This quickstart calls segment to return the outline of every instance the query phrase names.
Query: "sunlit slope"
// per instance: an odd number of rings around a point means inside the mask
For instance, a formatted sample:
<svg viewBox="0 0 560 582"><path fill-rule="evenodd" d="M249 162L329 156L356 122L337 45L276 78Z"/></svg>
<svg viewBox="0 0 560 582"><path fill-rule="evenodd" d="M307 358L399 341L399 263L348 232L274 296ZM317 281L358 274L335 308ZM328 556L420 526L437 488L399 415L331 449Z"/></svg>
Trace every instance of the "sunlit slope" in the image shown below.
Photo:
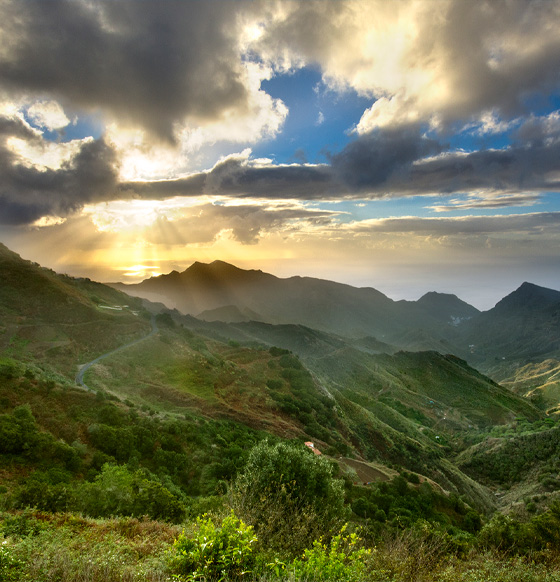
<svg viewBox="0 0 560 582"><path fill-rule="evenodd" d="M103 398L113 398L124 406L150 415L183 418L187 415L212 421L230 421L277 436L314 441L323 452L335 456L350 456L413 471L431 478L446 490L463 493L481 507L490 508L493 501L486 491L447 460L453 452L452 436L462 429L504 422L520 415L535 419L539 414L531 405L482 376L459 359L434 352L381 354L376 352L395 348L370 337L353 339L300 325L272 325L261 322L211 323L168 311L157 315L160 333L103 360L88 370L85 382ZM150 326L139 305L122 293L93 282L60 276L22 259L3 248L1 267L4 275L1 299L3 318L1 356L23 361L25 365L49 367L73 378L78 364L150 331Z"/></svg>
<svg viewBox="0 0 560 582"><path fill-rule="evenodd" d="M427 293L417 301L394 301L373 288L358 288L329 281L305 277L279 278L261 271L240 269L221 260L208 264L196 263L184 271L151 278L136 285L116 285L131 294L162 302L167 306L206 321L236 323L255 321L277 325L294 324L355 339L369 337L388 347L380 349L389 353L395 348L410 351L430 350L457 355L498 382L512 375L517 368L549 358L560 358L560 292L525 283L487 312L480 312L454 295L434 292Z"/></svg>
<svg viewBox="0 0 560 582"><path fill-rule="evenodd" d="M471 367L461 358L436 352L395 352L395 347L367 338L358 341L295 325L272 325L254 322L228 324L215 322L207 323L190 318L178 318L185 326L211 337L225 341L230 339L251 344L275 345L292 351L300 356L305 364L330 391L335 390L372 410L388 406L430 428L437 426L439 431L447 432L508 422L519 415L534 419L540 417L540 412L525 399L501 386Z"/></svg>
<svg viewBox="0 0 560 582"><path fill-rule="evenodd" d="M139 302L122 293L103 285L84 279L80 280L57 274L36 264L23 259L0 244L0 352L15 358L43 363L73 378L77 365L127 341L141 336L149 330L149 322L140 315L141 306Z"/></svg>
<svg viewBox="0 0 560 582"><path fill-rule="evenodd" d="M557 359L547 359L541 362L531 363L521 367L503 381L502 384L516 393L524 396L552 412L558 413L560 398L560 361Z"/></svg>
<svg viewBox="0 0 560 582"><path fill-rule="evenodd" d="M160 333L142 344L118 353L93 367L86 378L89 386L144 409L151 409L163 414L197 414L207 418L237 421L254 429L263 430L278 436L313 441L322 452L336 457L352 455L362 459L406 468L434 479L445 489L471 495L481 507L492 507L491 497L485 491L445 460L446 448L425 425L408 415L381 401L374 406L366 399L362 402L356 394L334 389L301 359L284 349L265 345L250 347L201 335L165 317L159 317Z"/></svg>

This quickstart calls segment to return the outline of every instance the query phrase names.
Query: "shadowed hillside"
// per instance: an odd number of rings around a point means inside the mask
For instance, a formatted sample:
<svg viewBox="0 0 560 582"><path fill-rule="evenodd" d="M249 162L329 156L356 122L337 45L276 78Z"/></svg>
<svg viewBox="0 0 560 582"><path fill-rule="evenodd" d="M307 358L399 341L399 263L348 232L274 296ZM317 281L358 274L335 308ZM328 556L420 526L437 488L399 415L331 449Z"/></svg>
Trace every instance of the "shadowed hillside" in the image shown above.
<svg viewBox="0 0 560 582"><path fill-rule="evenodd" d="M181 273L174 272L149 279L135 285L114 284L132 295L162 302L169 307L204 320L234 323L253 321L272 324L294 324L359 340L369 336L370 342L378 342L379 350L390 353L398 349L413 351L430 350L455 354L498 381L511 376L521 366L560 356L560 292L525 283L490 310L482 313L453 295L434 292L427 293L417 301L394 301L372 288L359 288L323 280L303 277L279 278L261 271L248 271L220 261L209 264L196 263Z"/></svg>
<svg viewBox="0 0 560 582"><path fill-rule="evenodd" d="M415 329L427 330L431 335L453 337L456 323L477 315L478 310L451 295L432 293L415 302L401 301L395 302L373 288L358 288L334 282L305 277L279 278L261 271L243 270L219 260L209 264L196 263L181 273L174 272L149 279L135 285L114 284L114 286L130 294L163 303L184 313L211 320L236 321L251 319L274 324L300 324L316 329L357 337L369 335L390 343L402 334ZM428 348L421 338L412 348Z"/></svg>

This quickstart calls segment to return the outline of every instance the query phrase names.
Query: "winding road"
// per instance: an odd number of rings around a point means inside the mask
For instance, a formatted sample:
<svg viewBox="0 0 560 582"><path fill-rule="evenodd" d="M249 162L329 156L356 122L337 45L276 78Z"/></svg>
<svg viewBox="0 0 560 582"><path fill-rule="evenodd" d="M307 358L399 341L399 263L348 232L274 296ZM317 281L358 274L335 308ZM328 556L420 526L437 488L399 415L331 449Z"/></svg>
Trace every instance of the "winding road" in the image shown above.
<svg viewBox="0 0 560 582"><path fill-rule="evenodd" d="M143 337L123 345L110 351L83 365L76 376L75 381L78 385L91 392L96 392L93 390L86 385L83 379L85 372L92 366L103 359L139 343L155 335L160 330L157 326L155 316L152 314L151 321L152 330L147 335Z"/></svg>

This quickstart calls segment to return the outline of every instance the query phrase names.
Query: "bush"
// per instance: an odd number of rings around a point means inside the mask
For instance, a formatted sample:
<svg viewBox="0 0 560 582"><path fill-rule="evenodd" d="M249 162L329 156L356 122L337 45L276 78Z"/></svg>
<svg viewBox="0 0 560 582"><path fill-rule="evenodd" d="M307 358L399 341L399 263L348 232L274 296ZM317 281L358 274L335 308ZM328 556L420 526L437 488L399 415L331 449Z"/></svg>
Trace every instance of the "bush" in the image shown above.
<svg viewBox="0 0 560 582"><path fill-rule="evenodd" d="M2 528L2 532L5 537L23 538L24 537L37 535L41 530L41 523L33 517L31 511L27 510L19 514L12 516L5 517Z"/></svg>
<svg viewBox="0 0 560 582"><path fill-rule="evenodd" d="M501 514L496 514L492 518L480 531L478 537L480 545L486 549L494 549L506 553L515 553L528 550L532 544L527 526L508 516Z"/></svg>
<svg viewBox="0 0 560 582"><path fill-rule="evenodd" d="M26 404L15 408L12 414L6 414L0 415L0 453L5 454L16 454L27 453L35 446L37 439L37 427L30 407Z"/></svg>
<svg viewBox="0 0 560 582"><path fill-rule="evenodd" d="M188 581L205 580L239 580L253 577L253 570L255 563L254 547L257 540L252 528L236 517L232 510L230 515L224 519L220 527L216 527L211 519L205 516L197 519L197 529L192 537L187 536L184 530L174 543L174 553L171 563L171 569L179 575L179 579Z"/></svg>
<svg viewBox="0 0 560 582"><path fill-rule="evenodd" d="M315 582L361 582L364 578L366 562L372 551L361 546L361 541L356 533L345 534L345 525L338 534L332 538L329 544L325 544L320 541L314 541L312 549L306 549L302 558L293 560L293 569L296 579L302 579Z"/></svg>
<svg viewBox="0 0 560 582"><path fill-rule="evenodd" d="M338 530L346 518L348 511L344 504L343 480L335 479L333 465L325 458L316 456L302 444L280 443L273 445L264 440L252 449L243 473L238 476L233 485L231 502L237 513L248 523L253 525L263 547L282 550L298 555L316 539L330 536L332 532Z"/></svg>
<svg viewBox="0 0 560 582"><path fill-rule="evenodd" d="M60 512L69 510L72 506L74 501L74 496L72 488L62 483L51 485L46 482L32 478L16 489L13 495L12 502L13 506L17 508L35 508L42 511L55 512Z"/></svg>
<svg viewBox="0 0 560 582"><path fill-rule="evenodd" d="M23 563L13 555L11 549L4 540L0 546L0 581L5 582L18 582L21 578L21 570Z"/></svg>
<svg viewBox="0 0 560 582"><path fill-rule="evenodd" d="M146 515L153 519L158 519L178 522L186 515L186 509L179 499L160 483L152 478L145 471L139 470L133 473L123 466L105 464L102 470L93 483L84 483L77 489L78 508L86 514L95 517L105 517L117 515L125 515L139 517Z"/></svg>

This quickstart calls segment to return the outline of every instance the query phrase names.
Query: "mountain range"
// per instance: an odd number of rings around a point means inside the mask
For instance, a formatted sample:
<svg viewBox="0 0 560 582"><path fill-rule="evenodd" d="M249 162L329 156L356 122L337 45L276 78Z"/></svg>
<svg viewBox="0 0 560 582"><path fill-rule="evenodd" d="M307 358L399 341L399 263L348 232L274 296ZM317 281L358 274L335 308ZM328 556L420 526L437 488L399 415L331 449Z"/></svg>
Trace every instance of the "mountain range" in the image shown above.
<svg viewBox="0 0 560 582"><path fill-rule="evenodd" d="M69 444L79 438L93 464L96 457L96 424L91 422L101 402L114 401L117 409L138 423L145 417L172 424L174 418L193 422L193 431L209 422L229 422L281 438L312 440L319 449L344 463L341 458L390 476L397 470L412 471L449 491L464 495L474 507L489 511L497 505L481 460L486 450L495 450L495 439L480 444L481 435L522 418L527 423L543 422L545 408L553 408L554 403L525 398L532 373L544 378L558 373L553 355L557 349L558 292L526 284L500 302L492 311L480 312L452 295L429 293L416 302L394 301L377 291L309 278L281 279L259 271L244 271L226 263L196 264L184 272L150 279L136 286L116 286L134 295L150 294L150 299L164 300L167 306L127 295L120 290L93 281L60 275L22 258L0 244L0 375L7 380L0 384L0 399L9 409L30 402L40 428ZM502 386L465 361L459 350L464 342L468 356L503 366L504 360L495 360L489 338L502 338L494 350L511 350L520 360L533 359L533 364L516 368L519 388ZM74 379L79 367L105 353L111 355L88 369L86 382L95 394L88 397ZM518 491L541 491L541 485L521 483ZM150 315L158 321L159 331L150 335ZM90 411L77 414L77 400ZM558 391L547 394L558 405ZM508 455L496 453L496 464ZM470 438L475 438L476 447L470 452ZM486 330L490 322L500 329Z"/></svg>
<svg viewBox="0 0 560 582"><path fill-rule="evenodd" d="M560 292L526 282L488 311L482 312L453 295L434 292L427 293L417 301L395 301L373 288L358 288L343 284L307 277L279 278L258 270L243 270L220 260L209 264L195 263L181 273L175 271L130 285L116 284L111 285L131 295L162 303L168 307L205 321L219 321L234 323L253 321L274 324L297 324L352 339L370 338L386 347L381 351L412 350L434 350L457 355L498 380L504 380L522 366L549 358L560 358Z"/></svg>
<svg viewBox="0 0 560 582"><path fill-rule="evenodd" d="M204 320L261 321L274 324L294 323L351 337L374 335L389 341L413 327L434 330L474 316L479 311L452 295L429 293L416 302L394 301L373 288L362 288L309 277L294 277L282 279L261 271L241 269L220 260L208 264L196 263L181 273L174 271L168 274L150 278L136 285L112 285L130 294L161 302L170 307Z"/></svg>

